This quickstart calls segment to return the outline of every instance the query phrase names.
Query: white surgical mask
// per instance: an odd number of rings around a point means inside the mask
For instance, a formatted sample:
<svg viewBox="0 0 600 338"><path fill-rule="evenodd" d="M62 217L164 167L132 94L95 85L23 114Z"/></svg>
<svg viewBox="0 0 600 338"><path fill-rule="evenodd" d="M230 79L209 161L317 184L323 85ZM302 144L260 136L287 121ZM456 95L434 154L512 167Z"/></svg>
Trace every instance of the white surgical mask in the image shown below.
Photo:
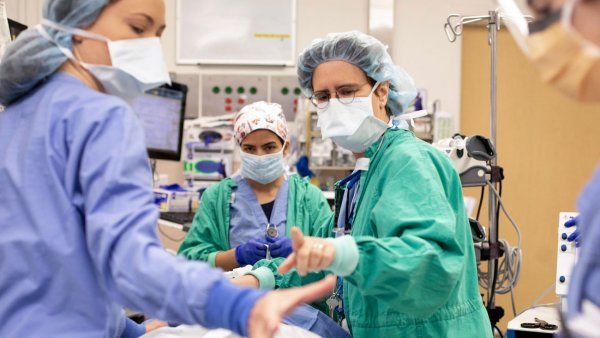
<svg viewBox="0 0 600 338"><path fill-rule="evenodd" d="M330 138L338 145L346 149L356 153L362 153L382 136L388 128L388 124L375 117L372 105L372 96L379 84L378 82L367 97L355 97L352 103L348 104L344 104L337 99L330 99L327 107L323 109L318 108L318 126L321 130L323 139Z"/></svg>
<svg viewBox="0 0 600 338"><path fill-rule="evenodd" d="M284 174L285 170L283 162L283 152L285 148L285 143L284 147L277 153L259 156L243 152L241 152L241 158L242 162L241 171L241 175L246 178L250 179L262 184L267 184L272 182Z"/></svg>
<svg viewBox="0 0 600 338"><path fill-rule="evenodd" d="M136 97L142 95L148 90L158 87L166 83L170 83L170 77L163 57L163 53L159 37L129 39L114 41L98 34L75 28L64 26L48 20L44 19L41 26L37 27L38 31L47 39L52 42L70 59L78 62L85 68L92 73L103 86L106 93L110 95L118 96L129 102ZM107 43L112 65L99 65L89 64L76 60L72 52L56 43L47 32L44 26L87 38Z"/></svg>

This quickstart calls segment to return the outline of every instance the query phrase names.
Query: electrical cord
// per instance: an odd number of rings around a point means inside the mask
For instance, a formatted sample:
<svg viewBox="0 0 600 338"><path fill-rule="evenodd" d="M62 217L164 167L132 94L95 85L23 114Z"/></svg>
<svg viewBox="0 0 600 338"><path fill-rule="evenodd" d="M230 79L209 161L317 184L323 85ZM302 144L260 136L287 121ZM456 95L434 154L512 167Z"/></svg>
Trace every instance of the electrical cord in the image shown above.
<svg viewBox="0 0 600 338"><path fill-rule="evenodd" d="M484 196L485 188L486 187L482 186L479 200L477 212L476 216L476 220L479 221L479 219L482 207L483 201Z"/></svg>
<svg viewBox="0 0 600 338"><path fill-rule="evenodd" d="M494 277L495 293L490 295L510 293L513 313L516 317L516 308L513 291L519 279L521 270L522 254L521 246L522 242L520 229L517 224L506 209L502 201L500 194L489 181L488 183L490 191L496 195L499 207L507 217L517 233L518 243L517 247L511 247L506 240L499 240L499 244L505 253L503 257L499 259L496 266L498 270ZM489 285L487 278L487 273L482 271L478 268L479 285L483 288L487 289ZM493 299L491 296L489 299Z"/></svg>
<svg viewBox="0 0 600 338"><path fill-rule="evenodd" d="M534 301L530 307L534 307L538 306L539 301L545 297L549 292L555 288L556 283L554 281L550 286L541 293ZM549 305L547 304L542 304L545 305Z"/></svg>
<svg viewBox="0 0 600 338"><path fill-rule="evenodd" d="M499 334L501 338L504 338L504 336L502 332L501 331L498 326L494 325L494 327L497 331Z"/></svg>
<svg viewBox="0 0 600 338"><path fill-rule="evenodd" d="M492 285L496 286L493 287L488 295L488 304L492 304L495 300L497 285L499 270L500 259L496 257L495 261L492 280ZM497 236L498 236L500 224L499 223L499 212L500 208L499 205L501 197L502 191L502 186L500 180L500 193L496 195L497 199L495 213L494 218L495 216L496 232L496 238L490 239L490 243L492 241L499 243ZM487 183L493 188L493 183L489 181Z"/></svg>

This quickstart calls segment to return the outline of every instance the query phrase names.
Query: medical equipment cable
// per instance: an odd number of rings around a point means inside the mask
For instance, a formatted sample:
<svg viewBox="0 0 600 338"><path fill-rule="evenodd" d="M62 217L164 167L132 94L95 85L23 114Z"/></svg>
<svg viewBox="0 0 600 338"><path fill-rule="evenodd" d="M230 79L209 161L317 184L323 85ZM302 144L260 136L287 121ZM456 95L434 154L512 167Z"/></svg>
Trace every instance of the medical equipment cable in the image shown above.
<svg viewBox="0 0 600 338"><path fill-rule="evenodd" d="M499 262L500 260L499 257L495 259L496 263L493 266L493 271L491 285L495 286L489 289L489 282L485 281L484 285L487 285L486 289L490 290L488 294L488 299L487 304L493 304L495 301L496 291L498 278L499 268ZM496 202L495 205L494 222L496 226L496 233L500 232L499 231L499 211L498 202ZM487 185L494 186L489 180ZM492 248L491 241L490 242L490 252ZM489 270L487 276L489 280ZM498 197L498 195L494 195L494 197ZM499 241L496 241L498 244L499 246ZM490 192L490 198L492 197ZM492 236L490 233L490 237Z"/></svg>
<svg viewBox="0 0 600 338"><path fill-rule="evenodd" d="M479 200L477 212L476 216L476 220L479 221L481 211L484 197L485 190L485 186L482 186Z"/></svg>
<svg viewBox="0 0 600 338"><path fill-rule="evenodd" d="M504 338L504 335L503 334L497 325L494 325L494 327L497 331L499 334L501 338Z"/></svg>
<svg viewBox="0 0 600 338"><path fill-rule="evenodd" d="M531 305L524 309L520 311L517 315L519 315L530 309L538 308L539 307L554 307L558 308L560 304L559 302L549 303L538 304L538 302L546 296L549 292L555 288L555 282L553 282L550 286L543 291L531 304Z"/></svg>
<svg viewBox="0 0 600 338"><path fill-rule="evenodd" d="M546 296L549 292L555 288L556 283L554 281L547 289L542 292L542 294L536 298L530 307L530 308L538 306L538 302ZM540 304L543 305L550 305L548 304ZM550 303L553 304L558 304L556 303Z"/></svg>
<svg viewBox="0 0 600 338"><path fill-rule="evenodd" d="M518 281L520 276L522 256L521 245L521 233L518 226L506 209L503 203L499 192L495 189L491 183L488 183L491 192L495 194L498 199L500 207L511 223L517 234L518 244L516 248L510 246L506 240L501 240L499 241L505 252L504 258L498 263L498 274L499 278L496 282L496 292L499 294L511 293L511 299L514 313L516 314L516 306L515 306L513 290ZM487 278L486 280L487 274L478 269L480 286L484 288L488 287Z"/></svg>

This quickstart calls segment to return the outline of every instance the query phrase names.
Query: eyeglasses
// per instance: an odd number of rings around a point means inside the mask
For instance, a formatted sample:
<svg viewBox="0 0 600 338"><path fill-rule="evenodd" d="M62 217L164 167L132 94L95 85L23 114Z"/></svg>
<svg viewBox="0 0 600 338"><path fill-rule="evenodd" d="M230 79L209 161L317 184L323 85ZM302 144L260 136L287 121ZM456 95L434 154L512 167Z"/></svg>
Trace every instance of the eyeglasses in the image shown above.
<svg viewBox="0 0 600 338"><path fill-rule="evenodd" d="M335 90L335 96L341 103L346 104L350 104L354 101L356 94L360 89L366 85L370 85L368 82L358 87L354 85L343 86ZM319 109L323 109L327 107L332 97L331 93L327 91L320 91L314 93L310 98L311 103Z"/></svg>

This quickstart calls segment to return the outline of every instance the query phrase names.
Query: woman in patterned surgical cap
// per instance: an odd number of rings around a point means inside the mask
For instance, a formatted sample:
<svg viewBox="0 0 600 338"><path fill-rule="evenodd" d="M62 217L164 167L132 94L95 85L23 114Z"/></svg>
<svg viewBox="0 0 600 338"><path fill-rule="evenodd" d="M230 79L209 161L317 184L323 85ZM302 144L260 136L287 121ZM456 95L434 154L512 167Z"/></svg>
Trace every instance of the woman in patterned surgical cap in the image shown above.
<svg viewBox="0 0 600 338"><path fill-rule="evenodd" d="M242 167L238 174L224 180L206 190L190 231L178 252L189 259L209 262L210 266L222 268L227 271L252 264L253 270L243 277L236 279L238 283L258 287L265 290L297 286L322 278L324 273L317 273L301 278L295 271L284 275L277 273L278 266L292 251L290 229L297 225L306 235L327 237L332 212L321 191L300 176L286 174L283 158L287 151L288 128L281 106L275 103L257 102L245 107L236 115L234 128L235 138L241 150ZM346 337L347 333L317 308L326 309L323 303L316 303L314 308L306 305L287 318L287 322L304 328L326 337Z"/></svg>

